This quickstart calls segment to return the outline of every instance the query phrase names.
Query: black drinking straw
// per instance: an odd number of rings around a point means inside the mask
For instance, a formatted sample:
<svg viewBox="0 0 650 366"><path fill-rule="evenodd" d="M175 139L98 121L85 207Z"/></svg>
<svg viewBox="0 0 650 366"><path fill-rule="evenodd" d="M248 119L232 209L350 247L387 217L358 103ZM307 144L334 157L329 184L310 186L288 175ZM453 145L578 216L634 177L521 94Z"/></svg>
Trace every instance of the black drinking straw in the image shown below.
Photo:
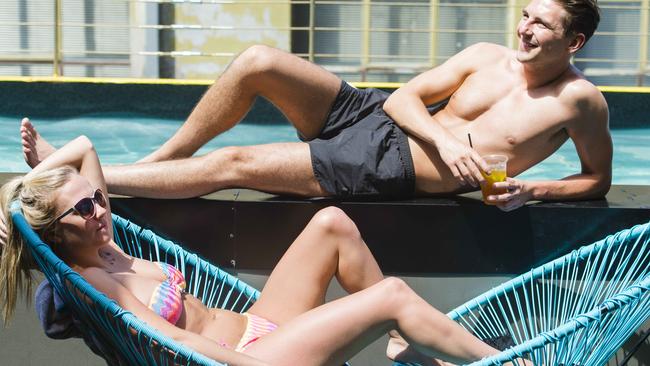
<svg viewBox="0 0 650 366"><path fill-rule="evenodd" d="M467 134L468 138L470 147L473 148L472 140L471 138L471 134L469 133ZM490 173L488 172L485 173L488 175L490 175Z"/></svg>

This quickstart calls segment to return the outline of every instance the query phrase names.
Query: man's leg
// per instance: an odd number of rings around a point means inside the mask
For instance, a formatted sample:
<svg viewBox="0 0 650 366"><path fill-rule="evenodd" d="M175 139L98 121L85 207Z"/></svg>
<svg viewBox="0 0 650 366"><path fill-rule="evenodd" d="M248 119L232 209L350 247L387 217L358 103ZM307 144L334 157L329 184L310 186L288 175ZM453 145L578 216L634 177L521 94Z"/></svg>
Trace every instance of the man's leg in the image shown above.
<svg viewBox="0 0 650 366"><path fill-rule="evenodd" d="M230 147L219 149L203 156L174 160L118 166L102 166L109 193L155 198L189 198L232 187L240 187L256 189L274 193L284 193L300 195L309 197L330 195L320 187L314 175L311 163L310 149L308 143L278 143L272 144L241 147ZM56 150L37 131L26 117L21 123L21 138L25 160L32 168Z"/></svg>
<svg viewBox="0 0 650 366"><path fill-rule="evenodd" d="M302 135L308 138L316 137L321 130L331 107L339 91L341 81L338 77L322 68L291 54L266 46L254 46L247 49L235 59L202 98L181 128L161 147L141 161L148 162L189 157L209 140L237 124L248 112L257 96L262 96L278 107Z"/></svg>
<svg viewBox="0 0 650 366"><path fill-rule="evenodd" d="M311 197L329 195L322 188L314 176L308 143L278 143L243 147L230 147L219 149L203 156L157 162L135 164L123 166L108 166L103 168L109 192L125 195L154 198L186 198L199 196L226 188L238 187L255 189L272 193L285 194L292 194Z"/></svg>

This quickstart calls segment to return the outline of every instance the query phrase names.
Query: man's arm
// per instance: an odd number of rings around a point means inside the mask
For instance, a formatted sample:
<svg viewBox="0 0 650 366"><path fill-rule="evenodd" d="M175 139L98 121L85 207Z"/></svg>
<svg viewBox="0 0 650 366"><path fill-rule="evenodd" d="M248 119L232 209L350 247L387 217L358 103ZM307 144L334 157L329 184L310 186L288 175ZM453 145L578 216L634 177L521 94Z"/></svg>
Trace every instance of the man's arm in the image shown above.
<svg viewBox="0 0 650 366"><path fill-rule="evenodd" d="M425 106L448 99L476 69L477 60L485 60L486 54L494 53L494 45L480 43L469 47L449 59L441 65L419 75L397 90L388 98L383 106L385 112L404 130L410 135L436 148L439 152L443 160L462 185L468 183L475 186L484 180L478 168L488 171L487 166L478 153L468 146L467 142L462 142L457 139L442 126L433 122Z"/></svg>
<svg viewBox="0 0 650 366"><path fill-rule="evenodd" d="M576 107L583 112L580 118L566 127L567 132L574 143L581 163L581 172L556 181L525 181L509 178L506 182L495 183L495 187L508 189L510 193L494 196L497 206L505 211L509 211L519 207L529 200L570 200L600 198L608 192L611 185L613 147L608 125L609 119L607 105L601 93L596 91L597 95L593 95L584 102L577 102Z"/></svg>
<svg viewBox="0 0 650 366"><path fill-rule="evenodd" d="M608 125L608 112L606 103L600 94L599 99L596 106L591 106L588 113L576 123L567 128L567 132L574 143L581 163L581 173L567 177L557 182L549 182L550 186L539 184L533 189L533 199L546 200L579 199L586 199L603 197L609 191L611 184L613 147Z"/></svg>

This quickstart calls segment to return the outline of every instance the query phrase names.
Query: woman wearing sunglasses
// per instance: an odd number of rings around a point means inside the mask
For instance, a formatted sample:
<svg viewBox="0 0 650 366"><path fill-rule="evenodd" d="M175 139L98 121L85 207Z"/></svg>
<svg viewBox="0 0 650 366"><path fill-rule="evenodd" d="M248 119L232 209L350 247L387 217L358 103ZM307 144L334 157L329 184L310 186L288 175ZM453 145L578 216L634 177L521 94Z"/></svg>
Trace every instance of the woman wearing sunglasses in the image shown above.
<svg viewBox="0 0 650 366"><path fill-rule="evenodd" d="M475 360L499 352L476 338L421 299L402 280L384 277L353 222L339 209L327 208L317 213L290 247L272 272L259 299L246 314L207 308L197 299L185 292L183 275L173 267L128 256L113 242L109 203L105 195L106 189L98 158L90 141L81 136L50 155L25 176L16 178L2 187L0 202L6 218L11 201L18 201L29 223L53 248L54 252L95 287L159 331L214 359L234 365L339 365L388 331L392 335L387 353L390 358L411 359L425 357L427 364L444 364L431 357L459 360ZM27 291L31 282L30 271L34 266L19 235L8 220L6 224L6 241L0 262L1 306L5 322L11 317L19 290ZM324 304L326 289L334 276L350 295ZM36 131L22 124L23 141ZM29 154L29 143L24 151ZM408 345L401 335L413 345Z"/></svg>

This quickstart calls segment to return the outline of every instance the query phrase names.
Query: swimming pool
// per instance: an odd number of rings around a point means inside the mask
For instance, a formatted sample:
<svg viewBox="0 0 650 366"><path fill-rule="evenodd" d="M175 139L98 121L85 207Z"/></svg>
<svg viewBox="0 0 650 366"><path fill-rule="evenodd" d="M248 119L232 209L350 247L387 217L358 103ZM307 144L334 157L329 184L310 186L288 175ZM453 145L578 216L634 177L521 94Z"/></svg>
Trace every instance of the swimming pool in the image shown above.
<svg viewBox="0 0 650 366"><path fill-rule="evenodd" d="M129 115L116 115L86 116L57 120L35 120L34 123L44 137L57 147L81 134L87 135L94 143L103 164L116 164L133 162L147 155L158 147L175 132L182 121ZM650 128L612 130L614 143L613 184L650 185ZM238 145L238 146L274 142L299 141L293 128L289 125L249 124L241 124L213 140L197 152L202 154L220 147ZM556 179L579 172L580 164L573 144L569 141L554 154L541 163L519 176L523 179ZM24 172L29 169L22 159L19 132L19 120L15 118L0 117L0 172Z"/></svg>

